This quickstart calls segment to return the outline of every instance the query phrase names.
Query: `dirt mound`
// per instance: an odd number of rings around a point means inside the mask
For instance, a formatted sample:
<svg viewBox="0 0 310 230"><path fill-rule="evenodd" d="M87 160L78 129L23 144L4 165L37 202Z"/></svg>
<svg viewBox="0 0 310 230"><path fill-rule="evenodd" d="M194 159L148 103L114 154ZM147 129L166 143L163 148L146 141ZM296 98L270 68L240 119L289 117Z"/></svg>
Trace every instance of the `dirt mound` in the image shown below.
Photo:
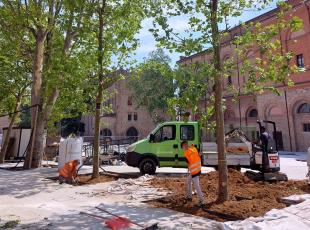
<svg viewBox="0 0 310 230"><path fill-rule="evenodd" d="M152 186L167 189L173 193L168 196L151 202L150 203L157 207L164 207L183 212L222 221L237 219L244 219L252 216L255 217L262 215L274 208L279 209L287 206L281 202L280 198L295 194L299 194L310 193L310 188L305 181L291 181L274 183L262 182L254 182L242 173L238 171L230 169L229 172L229 200L220 204L216 202L218 187L218 171L211 172L200 177L200 183L205 196L207 212L197 208L198 200L194 194L193 201L186 204L183 203L186 195L186 178L155 178L150 182Z"/></svg>

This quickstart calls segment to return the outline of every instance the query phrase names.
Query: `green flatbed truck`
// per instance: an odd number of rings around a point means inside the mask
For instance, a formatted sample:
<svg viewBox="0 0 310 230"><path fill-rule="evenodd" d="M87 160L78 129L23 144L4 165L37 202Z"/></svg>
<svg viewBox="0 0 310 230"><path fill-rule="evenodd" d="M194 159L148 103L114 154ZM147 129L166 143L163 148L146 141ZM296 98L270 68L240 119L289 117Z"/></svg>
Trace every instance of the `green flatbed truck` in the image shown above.
<svg viewBox="0 0 310 230"><path fill-rule="evenodd" d="M183 152L181 148L181 141L187 140L191 146L193 143L200 151L200 130L198 122L184 122L174 121L172 122L166 122L159 125L148 135L148 137L132 144L127 148L126 161L127 165L135 167L139 167L141 174L154 174L157 166L160 167L187 167L187 166Z"/></svg>
<svg viewBox="0 0 310 230"><path fill-rule="evenodd" d="M182 141L187 140L190 145L195 145L202 156L202 165L217 167L218 159L217 147L215 142L201 142L201 130L198 122L172 121L168 122L165 122L157 126L146 138L132 144L127 148L126 159L127 165L139 168L142 174L154 174L157 167L170 167L183 168L187 167L184 154L181 148ZM277 147L272 147L268 148L268 152L264 152L262 146L252 143L240 129L231 130L225 137L229 141L232 137L240 139L238 142L229 142L227 147L234 149L238 148L245 149L243 153L237 152L226 152L227 165L240 168L243 167L258 170L262 172L278 172L280 169L280 160ZM276 131L275 122L263 121L273 125L274 129L274 133ZM261 122L258 121L260 132L261 134Z"/></svg>

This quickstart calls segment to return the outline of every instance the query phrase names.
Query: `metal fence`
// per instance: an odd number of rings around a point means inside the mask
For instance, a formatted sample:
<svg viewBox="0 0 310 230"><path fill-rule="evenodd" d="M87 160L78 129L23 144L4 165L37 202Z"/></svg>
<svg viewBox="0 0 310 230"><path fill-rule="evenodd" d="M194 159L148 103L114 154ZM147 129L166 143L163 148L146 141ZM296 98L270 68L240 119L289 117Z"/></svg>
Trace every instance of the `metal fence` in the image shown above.
<svg viewBox="0 0 310 230"><path fill-rule="evenodd" d="M99 150L101 155L124 155L126 152L127 147L138 140L138 137L134 137L106 136L101 136L100 139ZM84 136L83 138L84 142L83 147L83 155L86 157L90 157L93 155L94 137L95 136Z"/></svg>

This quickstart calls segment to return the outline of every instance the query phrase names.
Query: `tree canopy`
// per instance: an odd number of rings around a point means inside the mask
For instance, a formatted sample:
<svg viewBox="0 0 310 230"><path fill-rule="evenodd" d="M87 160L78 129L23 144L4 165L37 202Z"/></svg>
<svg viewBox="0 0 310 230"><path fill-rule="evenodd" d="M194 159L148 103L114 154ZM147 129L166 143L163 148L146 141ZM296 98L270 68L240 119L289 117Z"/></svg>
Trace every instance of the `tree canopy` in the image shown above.
<svg viewBox="0 0 310 230"><path fill-rule="evenodd" d="M164 52L162 49L159 49L150 53L148 58L141 64L138 67L132 74L129 80L129 86L133 94L133 100L137 103L138 107L142 106L147 109L152 118L155 123L165 120L165 114L168 109L168 100L174 96L175 90L173 79L173 70L169 65L171 61L169 57Z"/></svg>

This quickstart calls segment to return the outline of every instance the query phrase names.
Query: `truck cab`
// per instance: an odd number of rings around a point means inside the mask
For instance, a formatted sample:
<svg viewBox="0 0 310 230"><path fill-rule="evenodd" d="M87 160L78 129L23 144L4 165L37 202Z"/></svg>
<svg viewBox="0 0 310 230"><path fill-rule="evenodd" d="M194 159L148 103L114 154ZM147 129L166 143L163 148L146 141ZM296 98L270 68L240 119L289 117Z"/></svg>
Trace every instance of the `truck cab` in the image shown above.
<svg viewBox="0 0 310 230"><path fill-rule="evenodd" d="M165 122L157 126L146 138L132 144L127 148L126 161L127 165L139 168L142 174L154 174L157 167L187 167L183 151L182 152L181 145L182 141L187 140L190 145L195 145L199 151L200 147L200 139L199 126L198 122L172 121L170 122Z"/></svg>

